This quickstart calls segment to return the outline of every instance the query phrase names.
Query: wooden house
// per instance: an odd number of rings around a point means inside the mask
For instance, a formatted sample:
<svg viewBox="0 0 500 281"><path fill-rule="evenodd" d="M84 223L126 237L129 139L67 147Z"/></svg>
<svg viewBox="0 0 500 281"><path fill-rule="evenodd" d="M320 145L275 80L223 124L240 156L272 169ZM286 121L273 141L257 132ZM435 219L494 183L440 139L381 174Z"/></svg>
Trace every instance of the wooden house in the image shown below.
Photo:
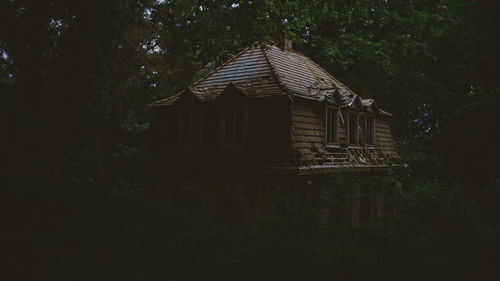
<svg viewBox="0 0 500 281"><path fill-rule="evenodd" d="M292 50L290 40L285 40L283 48L255 43L242 51L182 92L151 104L153 111L151 134L155 151L160 159L159 168L166 184L178 195L188 193L200 199L202 205L217 209L220 196L233 198L238 201L235 205L245 205L246 213L256 208L257 202L249 203L247 199L257 197L249 194L262 193L279 186L324 185L324 176L338 170L361 172L387 169L398 156L395 149L389 125L391 114L379 108L373 99L363 99L306 56Z"/></svg>

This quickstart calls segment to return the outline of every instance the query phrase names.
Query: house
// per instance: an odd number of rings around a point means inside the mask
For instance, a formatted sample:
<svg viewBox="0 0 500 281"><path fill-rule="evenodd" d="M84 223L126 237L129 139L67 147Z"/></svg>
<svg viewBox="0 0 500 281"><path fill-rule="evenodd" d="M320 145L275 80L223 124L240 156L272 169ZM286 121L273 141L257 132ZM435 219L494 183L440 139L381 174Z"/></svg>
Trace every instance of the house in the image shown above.
<svg viewBox="0 0 500 281"><path fill-rule="evenodd" d="M325 176L340 170L359 173L381 171L390 168L398 157L393 142L390 126L391 114L379 108L373 99L363 99L306 56L292 50L290 40L285 39L283 48L255 43L242 51L182 92L151 104L153 115L151 131L155 152L160 159L158 168L175 195L188 194L199 199L202 205L217 207L220 198L207 204L214 192L238 201L235 205L244 205L247 213L255 208L256 202L248 203L247 197L260 197L247 194L262 193L280 186L325 185Z"/></svg>

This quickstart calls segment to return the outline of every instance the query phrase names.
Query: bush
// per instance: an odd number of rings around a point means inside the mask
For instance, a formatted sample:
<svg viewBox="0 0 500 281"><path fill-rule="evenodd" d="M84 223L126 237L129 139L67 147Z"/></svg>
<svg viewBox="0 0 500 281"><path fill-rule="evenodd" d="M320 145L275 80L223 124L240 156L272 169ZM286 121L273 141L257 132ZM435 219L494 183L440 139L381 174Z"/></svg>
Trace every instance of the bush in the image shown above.
<svg viewBox="0 0 500 281"><path fill-rule="evenodd" d="M353 228L334 223L328 232L318 231L315 220L298 212L284 212L260 217L250 226L230 227L191 209L172 209L166 202L139 191L133 193L116 190L98 190L81 184L77 187L63 186L49 190L28 190L29 198L19 195L18 201L27 200L34 212L21 212L19 220L24 227L19 227L22 233L17 234L11 255L16 266L11 268L24 279L61 279L86 280L90 279L151 280L165 279L174 280L279 280L406 280L437 279L470 280L471 276L479 276L484 279L496 274L494 261L498 254L500 229L497 222L487 220L480 207L464 196L463 186L454 183L424 179L417 181L406 181L395 175L378 176L370 178L359 178L337 175L334 180L338 189L333 191L335 196L357 185L370 184L397 189L396 215L391 220ZM290 208L292 202L304 210L311 207L311 200L298 200L295 193L289 198L282 194L282 200L275 202ZM340 204L333 199L332 204ZM29 267L30 271L20 270Z"/></svg>

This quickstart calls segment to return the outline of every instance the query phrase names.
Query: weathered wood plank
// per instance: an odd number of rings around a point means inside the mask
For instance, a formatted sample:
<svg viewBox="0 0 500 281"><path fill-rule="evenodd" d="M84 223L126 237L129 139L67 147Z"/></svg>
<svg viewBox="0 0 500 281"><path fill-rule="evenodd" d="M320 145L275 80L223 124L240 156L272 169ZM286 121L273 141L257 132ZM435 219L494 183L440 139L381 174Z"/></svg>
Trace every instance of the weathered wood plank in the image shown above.
<svg viewBox="0 0 500 281"><path fill-rule="evenodd" d="M293 145L294 148L311 148L313 147L313 143L305 142L294 142Z"/></svg>
<svg viewBox="0 0 500 281"><path fill-rule="evenodd" d="M293 115L298 116L312 117L317 118L321 118L321 115L318 113L311 110L293 109L292 112Z"/></svg>
<svg viewBox="0 0 500 281"><path fill-rule="evenodd" d="M376 125L376 130L386 131L390 131L390 127L387 123L387 125Z"/></svg>
<svg viewBox="0 0 500 281"><path fill-rule="evenodd" d="M375 139L378 140L383 141L387 141L392 143L393 142L393 138L389 136L381 136L377 135Z"/></svg>
<svg viewBox="0 0 500 281"><path fill-rule="evenodd" d="M322 120L318 118L310 117L306 117L302 116L292 115L292 122L301 122L308 123L319 124L323 124Z"/></svg>
<svg viewBox="0 0 500 281"><path fill-rule="evenodd" d="M324 131L324 127L323 125L319 125L316 123L312 123L294 122L293 125L293 127L297 129L310 130Z"/></svg>
<svg viewBox="0 0 500 281"><path fill-rule="evenodd" d="M295 141L298 142L305 142L318 143L322 143L324 142L324 138L323 137L311 136L295 135L294 138Z"/></svg>
<svg viewBox="0 0 500 281"><path fill-rule="evenodd" d="M294 135L311 136L313 136L324 137L325 135L324 131L314 130L308 130L298 129L294 129Z"/></svg>
<svg viewBox="0 0 500 281"><path fill-rule="evenodd" d="M390 131L382 130L378 130L380 131L376 131L376 135L388 135L392 136L392 133Z"/></svg>

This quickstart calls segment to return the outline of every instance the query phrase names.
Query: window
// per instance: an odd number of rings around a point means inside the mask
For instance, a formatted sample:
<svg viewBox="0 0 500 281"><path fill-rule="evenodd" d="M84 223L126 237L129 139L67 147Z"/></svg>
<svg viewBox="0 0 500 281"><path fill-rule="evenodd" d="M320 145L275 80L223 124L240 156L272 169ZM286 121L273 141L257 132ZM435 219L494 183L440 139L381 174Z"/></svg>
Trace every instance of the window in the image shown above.
<svg viewBox="0 0 500 281"><path fill-rule="evenodd" d="M365 144L367 143L367 129L366 131L367 123L367 115L363 113L362 112L359 116L360 124L359 123L362 133L363 131L363 139L359 141Z"/></svg>
<svg viewBox="0 0 500 281"><path fill-rule="evenodd" d="M330 107L326 107L325 122L325 127L326 141L327 145L330 144L338 144L338 110L334 108Z"/></svg>
<svg viewBox="0 0 500 281"><path fill-rule="evenodd" d="M187 104L179 109L179 143L182 145L197 145L201 143L202 131L202 114L201 107L197 105Z"/></svg>
<svg viewBox="0 0 500 281"><path fill-rule="evenodd" d="M375 143L375 118L373 115L365 114L361 114L359 118L360 118L360 124L363 134L363 142L369 146L373 146Z"/></svg>
<svg viewBox="0 0 500 281"><path fill-rule="evenodd" d="M221 127L220 134L222 144L237 145L242 145L246 142L247 126L247 105L242 103L229 103L225 104L221 104Z"/></svg>
<svg viewBox="0 0 500 281"><path fill-rule="evenodd" d="M371 145L375 144L375 117L370 115L366 117L366 129L365 133L366 141L367 144Z"/></svg>
<svg viewBox="0 0 500 281"><path fill-rule="evenodd" d="M348 112L347 124L348 134L348 143L351 145L358 145L359 143L359 118L358 113L352 112Z"/></svg>

